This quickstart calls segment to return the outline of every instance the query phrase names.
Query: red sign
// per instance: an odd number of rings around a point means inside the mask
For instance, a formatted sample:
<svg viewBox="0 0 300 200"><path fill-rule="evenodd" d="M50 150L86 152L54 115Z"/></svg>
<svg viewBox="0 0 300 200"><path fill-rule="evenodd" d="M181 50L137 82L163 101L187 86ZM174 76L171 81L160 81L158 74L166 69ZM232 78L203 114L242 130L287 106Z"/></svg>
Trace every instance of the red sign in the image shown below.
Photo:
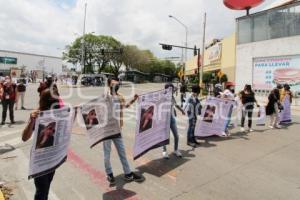
<svg viewBox="0 0 300 200"><path fill-rule="evenodd" d="M231 8L229 9L240 10L246 10L257 6L263 2L265 0L223 0L224 3L226 7Z"/></svg>

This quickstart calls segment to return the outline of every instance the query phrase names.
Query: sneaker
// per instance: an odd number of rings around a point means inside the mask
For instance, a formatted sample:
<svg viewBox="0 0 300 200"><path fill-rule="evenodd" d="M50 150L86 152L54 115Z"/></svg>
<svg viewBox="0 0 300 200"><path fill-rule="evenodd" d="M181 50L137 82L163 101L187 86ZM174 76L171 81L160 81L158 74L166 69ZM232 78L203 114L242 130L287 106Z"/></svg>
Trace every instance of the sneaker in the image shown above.
<svg viewBox="0 0 300 200"><path fill-rule="evenodd" d="M115 183L115 179L113 175L114 174L108 174L107 177L107 181L112 185L116 184Z"/></svg>
<svg viewBox="0 0 300 200"><path fill-rule="evenodd" d="M125 174L124 179L125 181L129 182L134 181L136 182L140 182L144 181L144 178L141 176L135 173L131 172L130 174Z"/></svg>
<svg viewBox="0 0 300 200"><path fill-rule="evenodd" d="M248 130L249 132L253 132L254 130L250 128Z"/></svg>
<svg viewBox="0 0 300 200"><path fill-rule="evenodd" d="M25 107L21 107L22 110L26 110L26 108Z"/></svg>
<svg viewBox="0 0 300 200"><path fill-rule="evenodd" d="M271 129L275 128L274 127L270 125L269 128Z"/></svg>
<svg viewBox="0 0 300 200"><path fill-rule="evenodd" d="M280 129L283 127L280 125L276 125L275 128Z"/></svg>
<svg viewBox="0 0 300 200"><path fill-rule="evenodd" d="M245 128L243 127L241 127L240 131L243 132L245 132Z"/></svg>
<svg viewBox="0 0 300 200"><path fill-rule="evenodd" d="M169 155L168 155L167 151L163 151L162 154L163 158L165 159L169 159Z"/></svg>
<svg viewBox="0 0 300 200"><path fill-rule="evenodd" d="M179 150L175 150L177 151L174 151L174 153L176 156L181 158L182 156L181 152Z"/></svg>
<svg viewBox="0 0 300 200"><path fill-rule="evenodd" d="M194 149L197 145L196 144L192 142L188 142L187 145L193 147Z"/></svg>

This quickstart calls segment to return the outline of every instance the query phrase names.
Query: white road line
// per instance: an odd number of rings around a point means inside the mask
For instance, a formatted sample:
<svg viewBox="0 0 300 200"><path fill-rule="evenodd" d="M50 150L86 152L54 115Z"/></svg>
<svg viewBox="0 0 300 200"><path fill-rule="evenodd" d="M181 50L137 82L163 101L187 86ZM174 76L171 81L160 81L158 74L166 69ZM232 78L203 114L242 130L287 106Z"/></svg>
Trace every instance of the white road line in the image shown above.
<svg viewBox="0 0 300 200"><path fill-rule="evenodd" d="M0 133L0 138L2 138L6 136L12 135L17 133L21 133L23 129L17 129L19 130L7 131L4 132L3 130L3 133Z"/></svg>
<svg viewBox="0 0 300 200"><path fill-rule="evenodd" d="M0 142L0 146L5 146L5 144L9 145L14 147L22 143L23 143L20 137L18 137L16 138L4 141L2 141Z"/></svg>
<svg viewBox="0 0 300 200"><path fill-rule="evenodd" d="M25 195L27 200L29 200L33 199L34 193L33 181L30 182L33 184L28 184L27 178L28 174L28 166L29 160L26 156L22 150L17 150L18 156L17 155L18 162L23 164L23 165L17 165L18 167L18 171L20 176L26 180L23 182L22 181L18 183L19 186L23 191ZM49 195L49 199L52 200L60 200L51 188L50 187ZM24 165L25 164L26 167L24 167Z"/></svg>

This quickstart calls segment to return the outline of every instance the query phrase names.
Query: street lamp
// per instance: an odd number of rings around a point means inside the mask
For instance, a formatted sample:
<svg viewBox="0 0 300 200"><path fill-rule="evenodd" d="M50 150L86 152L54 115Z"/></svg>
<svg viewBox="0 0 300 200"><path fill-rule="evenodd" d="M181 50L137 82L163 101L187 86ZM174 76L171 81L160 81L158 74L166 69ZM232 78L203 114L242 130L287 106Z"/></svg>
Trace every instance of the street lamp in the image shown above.
<svg viewBox="0 0 300 200"><path fill-rule="evenodd" d="M177 18L175 16L169 15L169 18L171 18L178 22L180 24L185 28L186 35L185 36L185 48L186 46L185 53L185 62L187 61L187 53L188 41L187 43L188 39L188 27ZM183 76L183 80L185 80L185 63L184 65L183 70L184 74Z"/></svg>

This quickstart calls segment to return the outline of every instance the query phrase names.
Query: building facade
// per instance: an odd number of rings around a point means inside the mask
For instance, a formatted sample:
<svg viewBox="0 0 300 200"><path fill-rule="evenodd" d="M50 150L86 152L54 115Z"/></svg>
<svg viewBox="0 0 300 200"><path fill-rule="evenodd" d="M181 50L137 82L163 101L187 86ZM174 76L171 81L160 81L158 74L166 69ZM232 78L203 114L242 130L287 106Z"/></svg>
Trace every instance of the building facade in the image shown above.
<svg viewBox="0 0 300 200"><path fill-rule="evenodd" d="M214 45L207 47L204 52L204 66L203 71L206 72L214 72L217 76L217 73L221 71L224 75L225 73L227 77L229 82L235 82L235 59L236 51L235 53L236 47L236 36L237 35L233 34L229 36L224 38L218 42L214 43ZM196 56L186 62L186 76L197 76L197 56Z"/></svg>
<svg viewBox="0 0 300 200"><path fill-rule="evenodd" d="M237 19L237 28L236 65L236 83L237 90L242 90L245 84L251 84L257 92L267 94L278 84L288 83L294 92L300 92L300 1L293 1L293 2L267 10Z"/></svg>
<svg viewBox="0 0 300 200"><path fill-rule="evenodd" d="M62 65L63 65L61 57L56 57L52 56L42 55L28 53L11 51L4 50L0 50L0 72L4 74L9 74L12 68L13 69L24 69L28 72L35 71L41 71L45 70L46 73L59 74L62 72Z"/></svg>

